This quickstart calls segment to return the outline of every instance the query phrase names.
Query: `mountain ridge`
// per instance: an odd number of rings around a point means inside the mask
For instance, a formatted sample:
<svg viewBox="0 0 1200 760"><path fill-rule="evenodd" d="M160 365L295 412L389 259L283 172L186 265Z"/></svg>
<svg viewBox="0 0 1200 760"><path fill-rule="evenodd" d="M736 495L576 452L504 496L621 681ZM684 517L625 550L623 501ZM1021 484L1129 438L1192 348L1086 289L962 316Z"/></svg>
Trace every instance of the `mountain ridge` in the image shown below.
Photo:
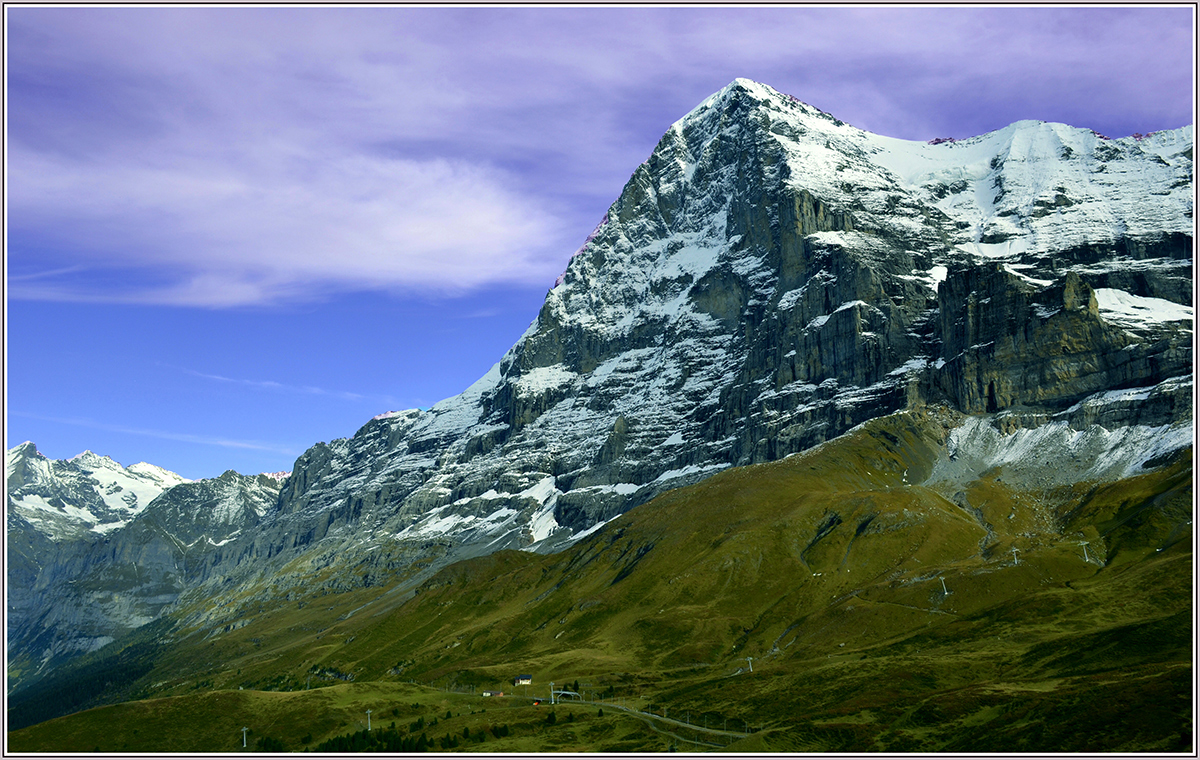
<svg viewBox="0 0 1200 760"><path fill-rule="evenodd" d="M381 583L414 585L452 562L508 548L546 552L564 549L654 496L736 466L784 459L898 410L942 406L987 417L994 430L1044 429L1068 447L1099 421L1131 431L1118 459L1141 450L1152 428L1172 446L1121 470L1173 452L1191 440L1192 127L1117 141L1064 125L1025 121L982 136L932 145L872 135L758 83L738 79L674 122L575 255L525 333L491 370L466 390L429 408L380 414L348 438L317 444L300 456L270 508L196 557L164 609L212 632L240 622L253 610L305 593L334 593ZM1093 434L1080 456L1111 456L1113 449Z"/></svg>

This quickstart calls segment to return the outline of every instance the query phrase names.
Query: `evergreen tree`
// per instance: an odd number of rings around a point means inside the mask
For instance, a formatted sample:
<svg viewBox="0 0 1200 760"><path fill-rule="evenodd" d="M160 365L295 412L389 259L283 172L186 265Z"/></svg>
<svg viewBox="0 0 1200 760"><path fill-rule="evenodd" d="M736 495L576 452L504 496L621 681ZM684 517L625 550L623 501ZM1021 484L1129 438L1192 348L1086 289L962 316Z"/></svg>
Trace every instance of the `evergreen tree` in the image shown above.
<svg viewBox="0 0 1200 760"><path fill-rule="evenodd" d="M284 748L282 740L272 737L260 737L256 743L256 751L261 752L283 752Z"/></svg>

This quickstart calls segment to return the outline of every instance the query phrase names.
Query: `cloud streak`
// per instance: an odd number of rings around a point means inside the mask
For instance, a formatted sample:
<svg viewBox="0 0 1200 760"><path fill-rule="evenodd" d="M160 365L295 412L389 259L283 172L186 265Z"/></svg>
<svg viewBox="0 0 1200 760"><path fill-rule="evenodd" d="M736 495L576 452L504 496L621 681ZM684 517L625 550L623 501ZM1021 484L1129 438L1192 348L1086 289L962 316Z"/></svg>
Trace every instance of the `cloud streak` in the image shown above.
<svg viewBox="0 0 1200 760"><path fill-rule="evenodd" d="M299 386L268 380L253 380L237 378L232 378L220 375L200 372L195 370L180 367L175 368L192 376L224 383L277 392L283 392L296 394L328 396L354 402L365 401L387 404L396 404L395 399L390 396L375 396L343 391L331 390L315 386Z"/></svg>
<svg viewBox="0 0 1200 760"><path fill-rule="evenodd" d="M15 411L8 411L12 415L53 423L94 429L109 432L148 437L152 438L236 449L261 451L290 456L298 456L300 450L284 445L259 441L224 438L173 432L147 428L140 428L101 422L86 418L44 416Z"/></svg>

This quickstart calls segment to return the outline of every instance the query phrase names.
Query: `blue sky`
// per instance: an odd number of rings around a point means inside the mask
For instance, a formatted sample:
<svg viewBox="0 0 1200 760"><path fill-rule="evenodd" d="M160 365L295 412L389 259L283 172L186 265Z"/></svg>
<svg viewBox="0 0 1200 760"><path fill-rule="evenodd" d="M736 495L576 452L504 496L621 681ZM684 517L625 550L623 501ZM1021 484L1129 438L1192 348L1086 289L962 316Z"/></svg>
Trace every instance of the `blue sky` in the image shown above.
<svg viewBox="0 0 1200 760"><path fill-rule="evenodd" d="M759 80L864 129L900 138L966 137L1029 118L1070 123L1116 137L1192 123L1194 22L1191 7L783 8L43 7L7 7L6 447L31 439L47 457L64 458L89 449L127 464L147 460L190 478L284 470L312 443L351 435L375 413L430 404L463 390L499 359L535 316L546 291L669 125L737 76Z"/></svg>

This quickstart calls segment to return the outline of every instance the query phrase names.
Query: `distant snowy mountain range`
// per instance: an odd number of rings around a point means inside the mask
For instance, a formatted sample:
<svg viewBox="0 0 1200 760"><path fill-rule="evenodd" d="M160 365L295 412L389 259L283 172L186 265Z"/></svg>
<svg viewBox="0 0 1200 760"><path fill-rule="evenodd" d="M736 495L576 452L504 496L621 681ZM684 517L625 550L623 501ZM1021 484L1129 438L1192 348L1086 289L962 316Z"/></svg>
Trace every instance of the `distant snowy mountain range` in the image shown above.
<svg viewBox="0 0 1200 760"><path fill-rule="evenodd" d="M102 535L125 525L144 510L146 506L168 488L188 481L174 473L144 462L125 468L109 458L86 451L68 460L48 460L39 453L33 443L26 442L8 451L6 458L6 474L8 505L11 512L37 526L39 531L56 540L69 539L87 530Z"/></svg>
<svg viewBox="0 0 1200 760"><path fill-rule="evenodd" d="M48 460L28 441L6 452L6 523L8 571L7 595L10 684L38 677L59 662L104 645L121 634L155 619L192 581L189 564L212 548L222 546L255 524L275 506L280 480L268 474L249 478L230 471L215 479L192 481L146 462L123 467L112 459L85 452L69 460Z"/></svg>
<svg viewBox="0 0 1200 760"><path fill-rule="evenodd" d="M49 463L28 443L7 452L10 569L9 673L18 685L166 610L213 635L264 605L296 593L418 581L451 561L507 548L553 552L660 493L734 466L779 459L829 440L872 418L910 407L945 405L961 415L955 466L979 470L1011 456L1041 457L1055 480L1125 477L1192 443L1193 127L1116 140L1062 124L1026 121L975 138L927 144L872 135L759 83L739 78L671 126L567 267L527 331L481 380L430 409L381 413L350 438L317 444L300 457L291 473L190 482L147 464L122 467L91 454ZM124 598L155 601L111 606L78 623L94 597L62 594L46 616L34 603L35 591L74 578L99 588L144 560L153 542L163 570L153 582L122 580Z"/></svg>

